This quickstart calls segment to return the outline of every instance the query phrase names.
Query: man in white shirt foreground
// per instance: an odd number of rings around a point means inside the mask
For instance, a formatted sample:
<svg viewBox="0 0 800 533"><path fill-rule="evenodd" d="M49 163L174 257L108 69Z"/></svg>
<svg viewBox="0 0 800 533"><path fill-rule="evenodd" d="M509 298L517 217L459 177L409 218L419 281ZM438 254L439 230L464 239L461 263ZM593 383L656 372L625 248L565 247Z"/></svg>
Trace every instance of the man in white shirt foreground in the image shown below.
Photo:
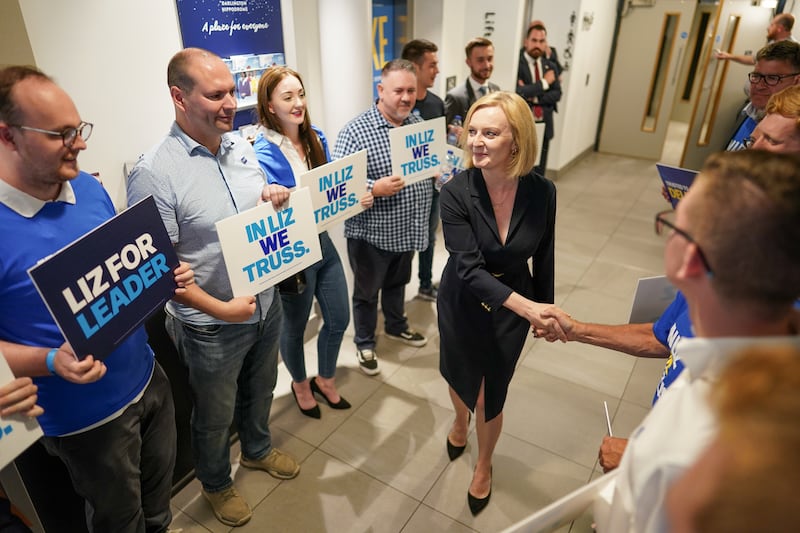
<svg viewBox="0 0 800 533"><path fill-rule="evenodd" d="M687 379L670 387L632 435L614 483L594 505L598 531L667 531L670 527L664 512L664 498L669 485L695 460L716 433L716 422L707 400L709 389L732 356L747 345L786 344L799 345L793 304L800 291L800 246L800 160L796 156L756 151L713 154L673 214L658 214L656 226L658 233L666 235L665 268L668 278L686 297L696 338L683 340L679 347Z"/></svg>

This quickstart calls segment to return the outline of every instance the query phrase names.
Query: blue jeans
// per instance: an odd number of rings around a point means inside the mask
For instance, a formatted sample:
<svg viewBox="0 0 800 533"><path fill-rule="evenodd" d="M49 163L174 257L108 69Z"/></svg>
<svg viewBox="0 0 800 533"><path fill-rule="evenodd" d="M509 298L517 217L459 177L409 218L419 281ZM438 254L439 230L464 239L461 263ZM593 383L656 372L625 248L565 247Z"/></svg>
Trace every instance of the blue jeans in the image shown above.
<svg viewBox="0 0 800 533"><path fill-rule="evenodd" d="M439 200L440 193L434 189L429 220L429 246L423 251L419 252L418 258L419 262L418 270L419 284L420 289L431 289L433 274L432 272L436 231L438 227L440 218L439 210L440 198Z"/></svg>
<svg viewBox="0 0 800 533"><path fill-rule="evenodd" d="M128 407L120 416L94 429L70 436L58 437L43 437L42 442L49 454L57 456L64 462L77 493L85 499L87 525L90 532L115 532L134 533L166 531L172 519L170 503L176 446L176 430L173 404L169 381L161 366L156 362L152 377L141 399Z"/></svg>
<svg viewBox="0 0 800 533"><path fill-rule="evenodd" d="M282 317L280 298L275 297L269 310L261 321L253 324L195 325L182 322L168 314L166 320L166 328L188 370L193 406L191 421L192 443L196 475L206 492L220 492L232 486L229 442L231 424L236 421L243 457L255 460L265 457L271 449L271 439L268 424L274 388L277 381L278 343Z"/></svg>
<svg viewBox="0 0 800 533"><path fill-rule="evenodd" d="M317 338L318 374L324 378L334 378L339 351L344 333L349 323L349 311L347 285L341 261L336 249L327 232L323 232L319 236L322 253L322 259L304 271L307 284L305 291L301 294L281 294L284 316L280 342L280 349L283 360L294 382L303 382L307 377L304 356L304 333L315 295L319 303L324 321Z"/></svg>

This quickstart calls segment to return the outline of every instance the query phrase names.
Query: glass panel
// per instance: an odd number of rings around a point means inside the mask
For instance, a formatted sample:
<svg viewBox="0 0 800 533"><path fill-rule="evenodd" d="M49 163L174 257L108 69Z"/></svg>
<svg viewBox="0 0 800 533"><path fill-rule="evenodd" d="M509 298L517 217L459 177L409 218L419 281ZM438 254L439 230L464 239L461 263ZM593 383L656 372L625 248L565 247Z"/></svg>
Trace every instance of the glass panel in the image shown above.
<svg viewBox="0 0 800 533"><path fill-rule="evenodd" d="M665 13L660 42L660 48L656 58L653 75L652 75L647 103L641 129L646 132L655 132L667 79L671 56L676 37L680 17L680 13Z"/></svg>
<svg viewBox="0 0 800 533"><path fill-rule="evenodd" d="M703 13L697 30L695 33L695 41L691 58L691 62L682 95L682 100L689 101L693 90L695 78L700 64L701 55L710 17L710 13Z"/></svg>
<svg viewBox="0 0 800 533"><path fill-rule="evenodd" d="M721 89L722 89L730 61L715 61L714 66L713 79L705 107L700 134L697 145L700 146L707 146L712 135L713 127L720 102L722 94ZM733 49L733 45L737 33L740 20L740 15L732 15L728 17L728 22L720 49L732 53Z"/></svg>

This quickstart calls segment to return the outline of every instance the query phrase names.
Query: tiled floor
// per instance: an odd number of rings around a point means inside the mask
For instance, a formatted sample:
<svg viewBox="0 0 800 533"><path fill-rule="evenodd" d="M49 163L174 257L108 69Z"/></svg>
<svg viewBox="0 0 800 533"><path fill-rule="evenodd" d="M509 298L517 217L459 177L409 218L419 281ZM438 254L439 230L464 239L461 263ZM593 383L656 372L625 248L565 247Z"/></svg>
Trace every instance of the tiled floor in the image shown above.
<svg viewBox="0 0 800 533"><path fill-rule="evenodd" d="M351 338L345 338L336 381L342 394L354 405L349 411L334 411L321 403L321 421L301 416L289 392L289 375L282 366L271 417L274 444L303 462L299 478L280 482L265 474L234 467L236 485L254 508L254 517L241 531L268 532L460 532L501 530L590 480L598 471L596 456L599 443L606 430L602 401L608 402L615 434L626 436L645 415L662 363L577 344L552 344L530 338L509 391L502 434L494 458L494 483L491 503L479 517L471 517L465 499L478 449L472 425L467 452L451 464L446 457L445 440L454 416L445 384L438 371L438 337L434 304L411 298L418 289L413 281L408 290L407 312L412 326L426 333L431 341L424 348L411 348L381 337L377 346L382 373L370 378L358 371ZM556 261L556 302L580 320L614 323L626 322L637 278L662 274L662 244L653 232L653 215L665 207L653 162L592 153L557 180L558 198ZM174 526L187 533L231 530L216 520L193 481L173 499ZM306 344L308 373L316 369L315 342ZM447 257L442 245L438 245L435 269L441 270ZM574 524L571 531L590 531L590 520L585 517Z"/></svg>

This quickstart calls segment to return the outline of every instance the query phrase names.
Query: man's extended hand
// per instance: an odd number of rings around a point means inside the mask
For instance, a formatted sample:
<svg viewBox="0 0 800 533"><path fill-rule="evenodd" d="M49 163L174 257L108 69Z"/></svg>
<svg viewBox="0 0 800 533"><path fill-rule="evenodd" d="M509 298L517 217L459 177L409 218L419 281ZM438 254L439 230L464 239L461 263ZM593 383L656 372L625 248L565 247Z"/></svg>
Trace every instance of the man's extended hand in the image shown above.
<svg viewBox="0 0 800 533"><path fill-rule="evenodd" d="M554 335L552 330L548 330L541 328L537 328L534 332L534 336L543 338L549 342L554 342L555 340L570 341L576 340L575 329L576 322L570 315L560 308L556 306L549 306L542 311L543 318L549 318L557 321L564 336L563 340L560 336Z"/></svg>

